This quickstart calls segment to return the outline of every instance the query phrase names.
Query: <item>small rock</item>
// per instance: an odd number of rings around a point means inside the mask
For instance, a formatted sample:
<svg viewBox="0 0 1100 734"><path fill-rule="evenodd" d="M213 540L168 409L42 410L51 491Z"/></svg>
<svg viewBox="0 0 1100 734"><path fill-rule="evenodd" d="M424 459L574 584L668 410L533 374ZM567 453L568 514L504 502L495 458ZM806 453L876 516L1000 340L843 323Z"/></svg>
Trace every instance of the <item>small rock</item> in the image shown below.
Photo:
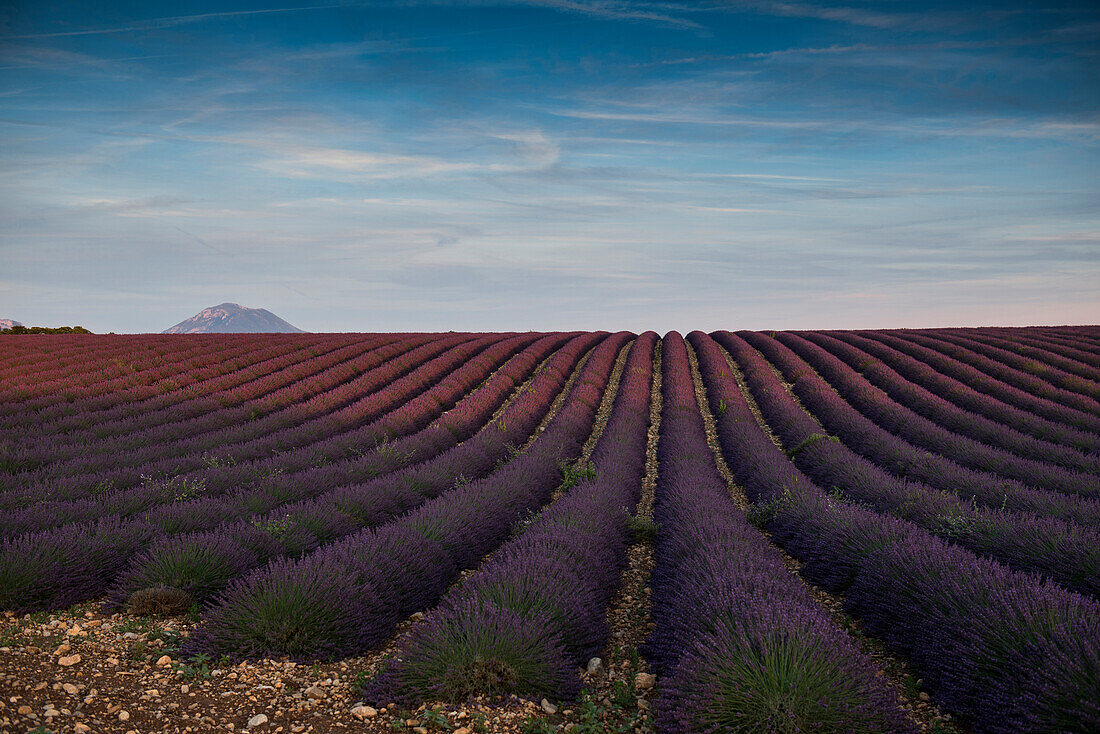
<svg viewBox="0 0 1100 734"><path fill-rule="evenodd" d="M378 711L373 707L360 704L352 707L350 713L358 719L362 720L375 717L378 715Z"/></svg>
<svg viewBox="0 0 1100 734"><path fill-rule="evenodd" d="M587 665L587 674L594 676L602 676L605 672L604 664L601 658L595 657L590 659Z"/></svg>
<svg viewBox="0 0 1100 734"><path fill-rule="evenodd" d="M472 734L470 729L466 727L460 727L454 730L453 734Z"/></svg>
<svg viewBox="0 0 1100 734"><path fill-rule="evenodd" d="M635 677L635 687L639 690L648 690L654 687L656 679L655 675L647 673L638 673Z"/></svg>
<svg viewBox="0 0 1100 734"><path fill-rule="evenodd" d="M82 629L79 624L74 624L72 628L68 629L66 633L67 636L81 636L86 634Z"/></svg>
<svg viewBox="0 0 1100 734"><path fill-rule="evenodd" d="M64 683L62 686L66 693L73 695L77 694L79 692L79 688L75 685L71 683Z"/></svg>
<svg viewBox="0 0 1100 734"><path fill-rule="evenodd" d="M410 615L409 619L414 622L422 622L425 618L425 614L419 611Z"/></svg>
<svg viewBox="0 0 1100 734"><path fill-rule="evenodd" d="M181 693L185 694L189 693L190 688L188 684L184 684L182 685L181 686Z"/></svg>
<svg viewBox="0 0 1100 734"><path fill-rule="evenodd" d="M112 657L108 657L105 662L109 665L114 666L118 666L120 663L119 659Z"/></svg>
<svg viewBox="0 0 1100 734"><path fill-rule="evenodd" d="M55 655L64 655L71 650L71 646L67 643L63 643L57 647L54 652Z"/></svg>
<svg viewBox="0 0 1100 734"><path fill-rule="evenodd" d="M542 710L549 714L554 714L558 712L558 707L554 704L550 702L544 697L541 701L541 706Z"/></svg>
<svg viewBox="0 0 1100 734"><path fill-rule="evenodd" d="M21 705L17 710L18 714L25 716L31 713L33 709L28 705Z"/></svg>
<svg viewBox="0 0 1100 734"><path fill-rule="evenodd" d="M268 717L264 714L261 713L249 719L248 724L247 723L248 728L254 728L262 725L268 722Z"/></svg>
<svg viewBox="0 0 1100 734"><path fill-rule="evenodd" d="M61 657L58 661L59 665L67 667L75 665L81 662L82 657L78 654L66 657Z"/></svg>
<svg viewBox="0 0 1100 734"><path fill-rule="evenodd" d="M123 710L118 713L118 719L121 721L127 721L130 719L130 715L127 711Z"/></svg>
<svg viewBox="0 0 1100 734"><path fill-rule="evenodd" d="M919 697L921 701L926 702L930 701L930 695L925 692L920 692Z"/></svg>
<svg viewBox="0 0 1100 734"><path fill-rule="evenodd" d="M134 640L139 639L140 635L136 633L132 632L127 632L122 635L123 639Z"/></svg>
<svg viewBox="0 0 1100 734"><path fill-rule="evenodd" d="M172 661L171 657L168 655L162 655L156 662L156 666L161 667L167 666L171 665Z"/></svg>
<svg viewBox="0 0 1100 734"><path fill-rule="evenodd" d="M325 696L324 691L316 685L308 687L304 692L309 699L316 700L322 700Z"/></svg>
<svg viewBox="0 0 1100 734"><path fill-rule="evenodd" d="M421 726L417 726L412 729L413 734L428 734L428 729Z"/></svg>
<svg viewBox="0 0 1100 734"><path fill-rule="evenodd" d="M91 727L87 725L80 722L74 724L73 730L78 734L83 734L91 731Z"/></svg>

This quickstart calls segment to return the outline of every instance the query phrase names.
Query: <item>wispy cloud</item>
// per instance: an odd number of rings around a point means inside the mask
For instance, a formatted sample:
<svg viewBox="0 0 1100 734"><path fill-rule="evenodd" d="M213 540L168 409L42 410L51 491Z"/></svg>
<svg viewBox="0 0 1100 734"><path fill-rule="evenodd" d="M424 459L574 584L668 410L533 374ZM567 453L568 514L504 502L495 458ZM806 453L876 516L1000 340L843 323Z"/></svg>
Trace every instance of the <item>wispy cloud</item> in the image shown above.
<svg viewBox="0 0 1100 734"><path fill-rule="evenodd" d="M923 9L919 12L904 12L811 2L760 0L744 0L734 3L721 2L696 8L697 10L716 11L751 12L780 17L818 19L881 29L925 30L948 31L974 27L990 16L997 14L977 11L948 11L937 9Z"/></svg>
<svg viewBox="0 0 1100 734"><path fill-rule="evenodd" d="M724 117L716 115L714 110L702 110L696 115L686 111L653 112L647 111L627 112L574 109L550 110L553 115L578 119L682 124L791 129L801 129L805 130L823 127L824 123L815 121L804 121Z"/></svg>
<svg viewBox="0 0 1100 734"><path fill-rule="evenodd" d="M90 70L113 74L116 78L119 74L128 75L132 73L132 68L126 65L130 62L169 58L175 54L156 54L109 58L102 58L87 54L62 49L36 46L8 44L0 47L0 71L12 71L22 69L42 69L76 75L87 74Z"/></svg>
<svg viewBox="0 0 1100 734"><path fill-rule="evenodd" d="M832 119L771 119L730 116L721 108L709 107L691 111L672 109L665 111L619 111L576 109L550 110L551 115L576 119L683 125L735 127L768 130L815 131L824 134L850 134L857 132L944 137L975 137L1095 141L1100 140L1100 123L1089 120L1065 119L1027 120L991 117L947 118L916 118L905 120L893 120L883 115L873 118L836 117Z"/></svg>
<svg viewBox="0 0 1100 734"><path fill-rule="evenodd" d="M522 4L544 7L566 12L577 13L599 18L612 20L643 21L686 28L699 29L703 27L697 22L660 11L671 9L681 12L686 11L684 6L668 3L654 3L610 0L522 0Z"/></svg>
<svg viewBox="0 0 1100 734"><path fill-rule="evenodd" d="M207 21L247 16L267 15L315 10L328 10L346 5L346 3L328 4L282 8L230 11L161 17L137 21L121 26L28 34L0 36L0 40L9 40L53 38L142 32Z"/></svg>

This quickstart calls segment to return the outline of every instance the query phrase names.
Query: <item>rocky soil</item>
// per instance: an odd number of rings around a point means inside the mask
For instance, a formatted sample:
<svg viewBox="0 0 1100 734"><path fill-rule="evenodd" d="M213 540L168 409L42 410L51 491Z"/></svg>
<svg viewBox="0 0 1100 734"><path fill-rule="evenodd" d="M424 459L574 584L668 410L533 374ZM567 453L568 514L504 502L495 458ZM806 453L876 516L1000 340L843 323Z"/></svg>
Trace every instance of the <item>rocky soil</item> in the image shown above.
<svg viewBox="0 0 1100 734"><path fill-rule="evenodd" d="M450 732L454 734L569 731L586 732L613 731L646 710L654 679L636 673L629 660L593 665L593 673L582 672L589 687L586 697L570 707L514 698L502 701L473 700L461 706L439 704L408 711L394 705L378 708L367 706L355 695L357 678L368 666L368 658L353 658L330 664L305 665L273 659L219 667L218 661L184 663L172 657L178 644L194 626L193 620L102 613L97 602L58 612L16 617L7 612L0 626L0 732L116 732L123 734L255 731L296 733L361 732ZM613 702L614 690L632 690L628 706L624 707L621 694ZM623 731L648 732L643 720Z"/></svg>

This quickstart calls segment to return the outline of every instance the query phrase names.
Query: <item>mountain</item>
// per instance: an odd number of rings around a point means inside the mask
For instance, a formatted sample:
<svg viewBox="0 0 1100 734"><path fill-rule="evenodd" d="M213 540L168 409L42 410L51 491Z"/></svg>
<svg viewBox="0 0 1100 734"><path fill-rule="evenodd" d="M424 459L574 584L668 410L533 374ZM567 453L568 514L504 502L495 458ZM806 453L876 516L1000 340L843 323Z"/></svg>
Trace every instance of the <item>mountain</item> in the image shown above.
<svg viewBox="0 0 1100 734"><path fill-rule="evenodd" d="M305 333L267 310L260 308L247 308L234 303L224 303L204 309L194 316L162 332L166 334L199 333Z"/></svg>
<svg viewBox="0 0 1100 734"><path fill-rule="evenodd" d="M4 329L8 329L12 328L16 326L24 326L20 322L9 319L0 319L0 330Z"/></svg>

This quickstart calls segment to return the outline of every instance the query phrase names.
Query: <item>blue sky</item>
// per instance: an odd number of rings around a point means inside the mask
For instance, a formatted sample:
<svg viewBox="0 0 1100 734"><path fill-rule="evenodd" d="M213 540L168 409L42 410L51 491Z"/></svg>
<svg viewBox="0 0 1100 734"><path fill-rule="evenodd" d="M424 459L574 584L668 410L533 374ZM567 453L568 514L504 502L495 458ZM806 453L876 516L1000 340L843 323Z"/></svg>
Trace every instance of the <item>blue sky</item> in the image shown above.
<svg viewBox="0 0 1100 734"><path fill-rule="evenodd" d="M0 316L36 325L82 324L96 332L156 332L225 300L268 309L303 329L320 331L595 329L838 328L1100 322L1100 13L1092 3L819 1L418 0L387 2L21 2L0 5Z"/></svg>

